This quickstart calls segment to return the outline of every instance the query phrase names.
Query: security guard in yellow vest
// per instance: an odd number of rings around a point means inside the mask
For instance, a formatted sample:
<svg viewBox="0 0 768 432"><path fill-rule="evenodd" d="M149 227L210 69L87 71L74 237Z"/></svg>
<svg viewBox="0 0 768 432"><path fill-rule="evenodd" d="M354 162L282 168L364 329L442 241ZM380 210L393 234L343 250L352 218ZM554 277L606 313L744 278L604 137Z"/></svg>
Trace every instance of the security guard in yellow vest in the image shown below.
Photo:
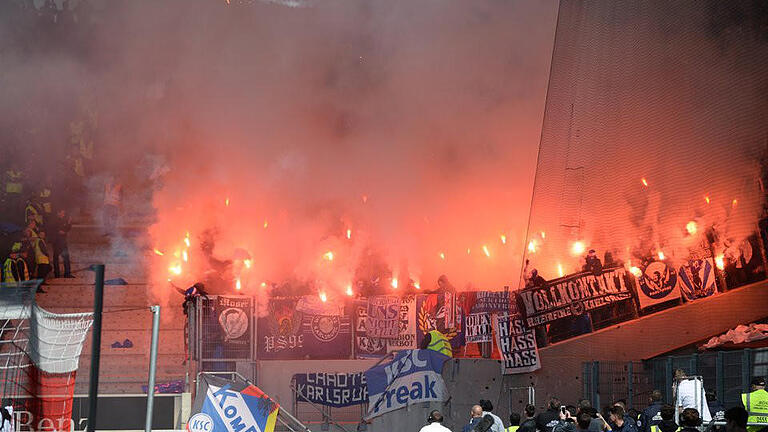
<svg viewBox="0 0 768 432"><path fill-rule="evenodd" d="M768 391L765 390L766 382L764 378L760 377L756 377L752 380L751 387L751 392L742 394L742 402L749 416L748 423L764 423L768 425ZM747 432L757 432L767 427L767 426L747 426Z"/></svg>
<svg viewBox="0 0 768 432"><path fill-rule="evenodd" d="M424 341L425 349L433 350L443 354L449 357L452 357L452 350L450 342L448 338L444 334L437 330L432 330L427 333Z"/></svg>
<svg viewBox="0 0 768 432"><path fill-rule="evenodd" d="M3 281L7 283L19 282L22 281L29 280L29 276L26 264L22 257L20 255L22 244L17 242L12 245L11 253L5 261L3 267Z"/></svg>
<svg viewBox="0 0 768 432"><path fill-rule="evenodd" d="M516 432L519 428L520 421L521 419L520 414L516 413L511 413L509 417L510 421L510 426L508 426L505 430L505 432Z"/></svg>
<svg viewBox="0 0 768 432"><path fill-rule="evenodd" d="M38 207L38 206L32 199L28 199L26 203L25 212L25 223L28 224L31 222L35 223L37 227L42 226L44 221L42 213Z"/></svg>

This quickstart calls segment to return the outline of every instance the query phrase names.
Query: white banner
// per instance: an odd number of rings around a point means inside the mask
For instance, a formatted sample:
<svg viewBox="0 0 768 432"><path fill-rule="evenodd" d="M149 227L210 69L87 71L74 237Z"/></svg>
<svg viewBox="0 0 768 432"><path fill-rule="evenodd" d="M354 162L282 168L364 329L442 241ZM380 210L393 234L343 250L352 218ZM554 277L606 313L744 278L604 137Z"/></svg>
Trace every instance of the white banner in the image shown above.
<svg viewBox="0 0 768 432"><path fill-rule="evenodd" d="M410 296L402 299L400 303L399 324L399 334L397 339L387 339L388 351L408 350L417 348L416 339L416 300L415 296Z"/></svg>
<svg viewBox="0 0 768 432"><path fill-rule="evenodd" d="M494 327L498 349L502 360L501 364L502 374L507 375L535 371L541 367L534 332L526 327L523 321L519 315L513 315L511 316L507 313L494 314Z"/></svg>
<svg viewBox="0 0 768 432"><path fill-rule="evenodd" d="M491 342L493 337L491 318L491 314L483 312L481 313L472 313L467 315L465 321L465 338L467 343Z"/></svg>

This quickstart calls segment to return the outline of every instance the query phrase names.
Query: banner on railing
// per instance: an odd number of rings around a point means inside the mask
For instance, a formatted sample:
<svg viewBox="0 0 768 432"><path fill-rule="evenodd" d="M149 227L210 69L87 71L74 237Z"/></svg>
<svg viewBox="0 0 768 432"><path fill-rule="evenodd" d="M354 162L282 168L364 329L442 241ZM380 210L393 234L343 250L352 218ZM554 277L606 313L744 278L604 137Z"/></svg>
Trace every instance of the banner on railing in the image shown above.
<svg viewBox="0 0 768 432"><path fill-rule="evenodd" d="M586 312L620 301L628 299L632 296L627 283L627 270L623 267L604 269L600 274L585 272L570 275L550 281L540 287L529 288L521 291L517 294L518 309L522 314L528 327L540 326L563 318L582 315Z"/></svg>
<svg viewBox="0 0 768 432"><path fill-rule="evenodd" d="M294 375L296 398L298 402L309 402L338 408L368 403L368 391L364 373L358 373L307 373Z"/></svg>
<svg viewBox="0 0 768 432"><path fill-rule="evenodd" d="M501 364L502 374L506 375L510 374L525 373L537 370L541 367L539 359L538 351L534 332L526 327L519 315L511 315L505 312L494 313L494 332L496 336L496 344L502 360Z"/></svg>
<svg viewBox="0 0 768 432"><path fill-rule="evenodd" d="M366 419L399 409L415 403L434 401L445 401L447 397L446 387L441 374L444 362L450 357L432 350L409 350L399 352L391 362L374 367L365 372L369 395L369 409Z"/></svg>
<svg viewBox="0 0 768 432"><path fill-rule="evenodd" d="M662 261L655 261L649 263L641 269L642 273L637 279L638 285L638 298L641 309L673 300L680 299L680 288L678 275L674 267L668 265Z"/></svg>

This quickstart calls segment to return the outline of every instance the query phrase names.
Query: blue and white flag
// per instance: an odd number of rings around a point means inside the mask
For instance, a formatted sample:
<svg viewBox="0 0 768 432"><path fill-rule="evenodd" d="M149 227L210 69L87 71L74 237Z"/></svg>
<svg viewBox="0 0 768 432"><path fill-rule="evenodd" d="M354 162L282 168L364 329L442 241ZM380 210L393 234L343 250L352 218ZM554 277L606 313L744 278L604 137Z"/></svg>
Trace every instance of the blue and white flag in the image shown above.
<svg viewBox="0 0 768 432"><path fill-rule="evenodd" d="M447 400L447 392L441 373L444 362L450 357L432 350L408 350L399 352L391 362L371 368L365 372L369 396L369 409L366 420L419 402L442 401Z"/></svg>

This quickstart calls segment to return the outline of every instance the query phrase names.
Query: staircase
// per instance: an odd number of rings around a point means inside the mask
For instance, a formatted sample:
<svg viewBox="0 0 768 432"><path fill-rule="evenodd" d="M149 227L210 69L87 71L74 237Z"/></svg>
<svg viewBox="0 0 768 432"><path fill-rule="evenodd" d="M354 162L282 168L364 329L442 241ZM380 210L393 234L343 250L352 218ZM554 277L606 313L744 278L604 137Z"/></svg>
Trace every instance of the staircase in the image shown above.
<svg viewBox="0 0 768 432"><path fill-rule="evenodd" d="M128 214L122 222L118 234L113 237L103 237L100 225L90 217L82 217L76 220L69 237L69 247L75 279L51 279L45 287L46 293L37 293L37 302L42 308L59 313L92 312L94 301L93 273L84 269L95 263L105 263L105 280L123 278L128 285L105 285L104 298L99 394L141 394L148 379L152 315L148 307L156 302L152 297L147 275L146 229L150 222L144 215ZM181 298L175 291L170 297L170 305L162 305L156 380L158 384L175 380L185 380L187 369L185 362L185 317L181 308ZM82 352L77 377L76 394L85 394L88 390L91 359L91 337L88 338ZM112 347L116 342L122 345L126 339L132 341L132 347Z"/></svg>

